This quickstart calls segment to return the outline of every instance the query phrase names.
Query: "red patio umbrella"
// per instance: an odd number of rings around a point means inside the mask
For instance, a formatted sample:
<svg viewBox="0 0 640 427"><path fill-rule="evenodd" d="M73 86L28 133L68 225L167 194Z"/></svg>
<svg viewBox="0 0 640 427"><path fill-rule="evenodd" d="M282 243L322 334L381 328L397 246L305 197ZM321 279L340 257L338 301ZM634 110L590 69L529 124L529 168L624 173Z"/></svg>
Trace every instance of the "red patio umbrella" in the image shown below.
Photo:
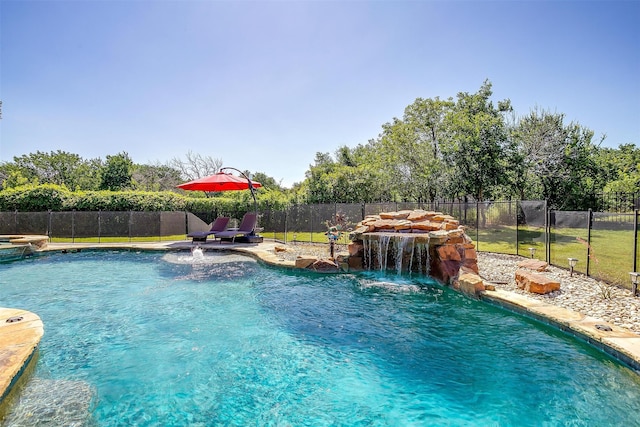
<svg viewBox="0 0 640 427"><path fill-rule="evenodd" d="M196 191L215 192L238 190L245 190L251 188L257 188L261 187L261 184L257 182L252 182L249 178L245 178L221 171L216 174L201 178L185 183L179 185L176 187L186 190Z"/></svg>
<svg viewBox="0 0 640 427"><path fill-rule="evenodd" d="M215 192L241 190L250 189L254 202L254 209L257 215L257 204L254 189L263 186L258 182L252 182L244 173L237 169L229 167L224 167L218 173L178 185L177 187L186 190L194 191ZM226 169L231 169L240 173L242 177L237 176L230 173L222 172Z"/></svg>

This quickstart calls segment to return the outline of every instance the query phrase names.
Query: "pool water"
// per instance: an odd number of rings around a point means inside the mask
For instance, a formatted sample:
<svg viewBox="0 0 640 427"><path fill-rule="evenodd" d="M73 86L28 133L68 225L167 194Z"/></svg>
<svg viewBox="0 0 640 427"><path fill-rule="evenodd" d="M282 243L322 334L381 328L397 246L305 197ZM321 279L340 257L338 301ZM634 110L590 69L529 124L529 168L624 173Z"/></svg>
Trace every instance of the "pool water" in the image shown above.
<svg viewBox="0 0 640 427"><path fill-rule="evenodd" d="M181 253L87 252L51 255L0 265L0 306L30 309L41 317L46 327L36 366L22 394L39 397L12 402L3 425L193 426L473 426L640 425L640 377L599 351L552 328L461 295L432 282L393 274L317 275L265 267L250 258L231 253L206 253L200 261Z"/></svg>

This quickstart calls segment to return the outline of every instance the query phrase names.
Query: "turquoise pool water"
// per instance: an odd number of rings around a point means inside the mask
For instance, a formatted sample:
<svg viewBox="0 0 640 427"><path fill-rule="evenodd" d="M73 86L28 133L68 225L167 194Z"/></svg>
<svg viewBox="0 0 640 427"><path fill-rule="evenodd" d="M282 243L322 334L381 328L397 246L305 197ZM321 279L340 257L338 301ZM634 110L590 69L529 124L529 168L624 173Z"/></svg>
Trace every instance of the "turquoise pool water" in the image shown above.
<svg viewBox="0 0 640 427"><path fill-rule="evenodd" d="M264 267L247 257L231 254L210 254L196 262L188 254L86 252L75 254L59 254L0 265L0 305L30 309L41 317L46 327L36 368L23 394L38 397L13 404L4 425L40 425L53 418L70 425L127 426L488 426L563 426L639 425L640 381L637 375L586 344L533 321L464 297L427 281L390 274L314 275Z"/></svg>

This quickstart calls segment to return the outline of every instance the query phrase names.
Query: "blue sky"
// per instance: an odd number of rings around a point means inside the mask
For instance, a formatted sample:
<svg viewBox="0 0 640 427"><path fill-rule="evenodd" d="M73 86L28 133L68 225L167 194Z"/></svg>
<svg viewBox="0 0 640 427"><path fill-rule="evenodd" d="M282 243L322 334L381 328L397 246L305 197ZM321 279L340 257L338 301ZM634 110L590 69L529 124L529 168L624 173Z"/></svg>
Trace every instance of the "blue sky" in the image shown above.
<svg viewBox="0 0 640 427"><path fill-rule="evenodd" d="M378 136L383 124L403 115L403 109L417 98L455 97L458 92L476 92L486 78L492 82L495 102L509 97L518 115L525 115L535 107L557 112L607 138L604 145L614 147L624 143L640 144L640 1L342 1L78 0L0 0L0 98L3 102L0 124L0 162L37 151L69 151L87 159L127 152L135 163L163 163L173 158L184 158L188 151L222 159L226 166L268 174L287 186L302 180L317 151L333 153L340 145L355 146Z"/></svg>

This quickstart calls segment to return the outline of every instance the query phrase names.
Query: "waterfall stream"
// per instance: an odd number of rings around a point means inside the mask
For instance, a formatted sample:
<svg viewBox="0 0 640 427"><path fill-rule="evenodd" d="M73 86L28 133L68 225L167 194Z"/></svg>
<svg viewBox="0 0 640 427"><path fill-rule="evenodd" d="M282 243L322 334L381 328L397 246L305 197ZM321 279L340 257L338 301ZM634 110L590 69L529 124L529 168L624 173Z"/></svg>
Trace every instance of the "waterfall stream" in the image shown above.
<svg viewBox="0 0 640 427"><path fill-rule="evenodd" d="M364 256L363 265L369 270L376 270L384 271L392 267L399 275L404 271L409 273L416 272L429 275L430 269L430 264L429 243L428 236L426 242L418 241L418 237L409 234L383 233L369 236L363 236L363 248Z"/></svg>

